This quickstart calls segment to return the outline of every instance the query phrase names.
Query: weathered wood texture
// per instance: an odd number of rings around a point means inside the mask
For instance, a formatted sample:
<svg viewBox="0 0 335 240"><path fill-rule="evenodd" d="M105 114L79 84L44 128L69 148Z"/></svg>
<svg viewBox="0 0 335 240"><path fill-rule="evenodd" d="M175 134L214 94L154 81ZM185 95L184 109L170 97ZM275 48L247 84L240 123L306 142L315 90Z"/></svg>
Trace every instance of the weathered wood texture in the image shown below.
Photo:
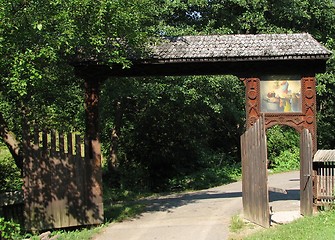
<svg viewBox="0 0 335 240"><path fill-rule="evenodd" d="M249 220L266 228L270 226L269 199L267 181L267 151L266 136L264 126L264 116L254 122L256 123L241 136L241 146L242 168L242 194L244 217Z"/></svg>
<svg viewBox="0 0 335 240"><path fill-rule="evenodd" d="M329 204L334 202L335 178L335 150L318 150L314 157L313 162L313 192L314 204L317 206L321 206Z"/></svg>
<svg viewBox="0 0 335 240"><path fill-rule="evenodd" d="M313 203L312 180L312 170L313 148L313 143L312 136L308 129L304 129L301 134L300 145L300 158L301 164L300 162L301 167L300 172L300 213L305 216L312 215L313 211Z"/></svg>
<svg viewBox="0 0 335 240"><path fill-rule="evenodd" d="M95 162L89 156L89 146L88 141L84 141L79 135L71 134L66 135L57 133L53 131L49 133L35 130L33 136L29 136L25 133L24 150L25 154L24 165L24 202L25 228L28 230L41 230L55 228L62 228L81 225L90 225L103 223L103 212L102 195L95 191L96 183L101 181L101 169L94 166Z"/></svg>

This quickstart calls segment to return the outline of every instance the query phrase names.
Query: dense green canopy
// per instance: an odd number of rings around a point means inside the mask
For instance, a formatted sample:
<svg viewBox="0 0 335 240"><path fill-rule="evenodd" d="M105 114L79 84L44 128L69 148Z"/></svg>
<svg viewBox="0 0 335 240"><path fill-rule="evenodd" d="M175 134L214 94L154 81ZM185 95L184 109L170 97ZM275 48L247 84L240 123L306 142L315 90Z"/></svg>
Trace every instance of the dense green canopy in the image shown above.
<svg viewBox="0 0 335 240"><path fill-rule="evenodd" d="M70 131L83 131L83 81L74 76L73 69L69 62L79 53L81 57L97 56L111 66L116 63L126 67L132 67L127 57L145 53L147 45L155 43L160 36L193 35L197 34L278 33L308 32L330 49L335 51L335 4L333 0L167 0L101 0L97 1L83 0L66 1L62 0L0 0L0 133L3 141L12 151L13 156L17 155L23 119L42 128ZM244 128L244 86L239 80L231 76L190 77L129 79L109 79L102 88L101 118L102 140L105 158L110 159L111 169L117 171L115 183L132 186L135 182L142 186L157 189L164 187L176 177L189 174L203 168L211 166L219 167L239 161L239 137ZM327 73L318 75L318 139L320 148L334 148L335 114L335 57L328 61ZM122 176L131 171L134 182L127 183Z"/></svg>

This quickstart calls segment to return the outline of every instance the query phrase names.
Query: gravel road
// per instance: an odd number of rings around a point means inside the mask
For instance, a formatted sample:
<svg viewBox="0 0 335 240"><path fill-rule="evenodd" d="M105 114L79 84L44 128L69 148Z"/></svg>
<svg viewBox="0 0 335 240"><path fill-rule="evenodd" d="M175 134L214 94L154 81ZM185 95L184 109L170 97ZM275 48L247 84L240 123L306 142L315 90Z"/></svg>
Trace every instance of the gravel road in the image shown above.
<svg viewBox="0 0 335 240"><path fill-rule="evenodd" d="M103 232L96 236L94 240L202 240L221 240L228 239L229 231L229 225L231 217L242 212L242 190L241 182L234 183L200 191L180 194L175 194L157 198L151 198L144 200L148 210L142 214L137 218L119 223L113 223L106 227ZM269 187L278 191L276 192L270 192L270 204L274 213L273 217L278 221L285 221L291 218L295 218L299 210L299 172L290 172L281 174L269 175ZM282 193L286 191L286 194Z"/></svg>

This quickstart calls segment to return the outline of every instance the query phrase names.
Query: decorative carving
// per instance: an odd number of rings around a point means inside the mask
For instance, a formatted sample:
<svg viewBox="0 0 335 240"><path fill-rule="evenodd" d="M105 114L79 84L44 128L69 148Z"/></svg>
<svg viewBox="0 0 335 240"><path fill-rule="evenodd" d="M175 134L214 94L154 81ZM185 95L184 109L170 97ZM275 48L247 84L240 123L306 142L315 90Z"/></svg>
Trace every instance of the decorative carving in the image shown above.
<svg viewBox="0 0 335 240"><path fill-rule="evenodd" d="M316 151L316 105L315 77L301 77L302 112L278 113L265 113L265 125L266 129L271 127L275 125L286 125L292 127L301 133L304 128L307 128L310 132L312 136L313 140L313 145L314 151ZM260 108L260 78L247 78L243 80L246 87L246 98L247 128L251 127L261 115Z"/></svg>
<svg viewBox="0 0 335 240"><path fill-rule="evenodd" d="M248 78L244 80L246 87L246 110L248 122L247 120L247 126L248 128L254 124L256 122L260 115L259 110L259 100L258 102L259 94L259 83L260 79L258 78Z"/></svg>

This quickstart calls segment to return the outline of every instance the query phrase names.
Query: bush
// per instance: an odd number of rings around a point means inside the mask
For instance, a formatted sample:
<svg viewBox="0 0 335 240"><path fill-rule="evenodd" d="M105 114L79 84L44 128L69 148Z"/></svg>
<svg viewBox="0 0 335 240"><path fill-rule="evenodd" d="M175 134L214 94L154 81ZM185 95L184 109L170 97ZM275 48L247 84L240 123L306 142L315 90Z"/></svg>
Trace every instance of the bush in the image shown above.
<svg viewBox="0 0 335 240"><path fill-rule="evenodd" d="M22 188L22 184L21 173L20 171L15 164L13 159L8 151L5 147L0 147L0 176L1 174L0 183L0 192L6 192L10 191L21 190Z"/></svg>
<svg viewBox="0 0 335 240"><path fill-rule="evenodd" d="M21 239L20 232L20 225L11 221L5 221L4 218L0 218L0 233L1 239L9 240L14 239Z"/></svg>
<svg viewBox="0 0 335 240"><path fill-rule="evenodd" d="M294 148L290 150L285 150L281 152L281 154L273 159L272 165L274 172L279 172L293 170L299 169L300 165L300 157L299 150L298 148Z"/></svg>
<svg viewBox="0 0 335 240"><path fill-rule="evenodd" d="M267 130L267 138L268 152L269 168L273 169L273 171L278 172L299 169L300 155L299 157L300 139L299 135L295 129L285 126L276 125Z"/></svg>

